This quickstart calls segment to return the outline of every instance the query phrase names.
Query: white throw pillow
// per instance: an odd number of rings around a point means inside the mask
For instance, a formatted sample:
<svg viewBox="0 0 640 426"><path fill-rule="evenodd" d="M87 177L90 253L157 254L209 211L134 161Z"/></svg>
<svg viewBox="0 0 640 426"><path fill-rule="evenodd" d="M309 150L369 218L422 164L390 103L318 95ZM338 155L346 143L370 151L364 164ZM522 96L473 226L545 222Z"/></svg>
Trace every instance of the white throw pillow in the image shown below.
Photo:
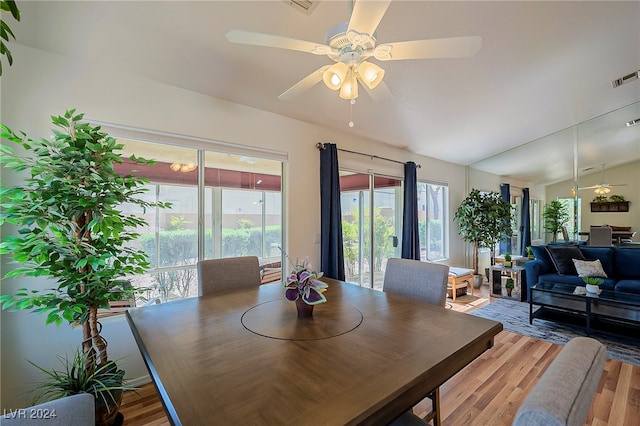
<svg viewBox="0 0 640 426"><path fill-rule="evenodd" d="M579 277L594 277L607 278L607 276L603 269L602 265L599 259L592 261L573 259L574 264Z"/></svg>

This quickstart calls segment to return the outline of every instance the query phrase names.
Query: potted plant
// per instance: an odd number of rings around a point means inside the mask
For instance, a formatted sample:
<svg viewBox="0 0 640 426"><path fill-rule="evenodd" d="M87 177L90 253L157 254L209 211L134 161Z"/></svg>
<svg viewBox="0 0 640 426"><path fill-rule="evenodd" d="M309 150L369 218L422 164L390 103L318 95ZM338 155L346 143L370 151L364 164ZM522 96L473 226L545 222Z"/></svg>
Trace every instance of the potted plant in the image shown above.
<svg viewBox="0 0 640 426"><path fill-rule="evenodd" d="M49 371L29 361L27 361L44 374L45 379L36 385L33 394L33 404L48 400L61 398L80 393L88 393L95 396L95 414L96 424L112 425L122 423L124 419L120 413L116 412L117 419L113 420L112 406L122 399L122 392L126 390L136 390L124 380L124 371L118 368L116 362L112 360L89 371L84 368L87 361L87 354L77 350L73 359L58 357L62 367L61 371Z"/></svg>
<svg viewBox="0 0 640 426"><path fill-rule="evenodd" d="M7 45L11 38L15 39L15 35L4 19L0 20L0 25L2 29L0 32L0 56L5 55L9 66L11 66L13 62L12 54ZM20 12L14 0L0 0L0 11L11 13L12 17L17 21L20 21ZM0 60L0 77L2 74L2 63Z"/></svg>
<svg viewBox="0 0 640 426"><path fill-rule="evenodd" d="M507 267L511 267L512 265L512 258L510 253L508 251L504 256L504 266Z"/></svg>
<svg viewBox="0 0 640 426"><path fill-rule="evenodd" d="M514 287L514 282L513 278L510 277L506 279L505 284L505 289L506 287L508 297L511 297L512 295L512 291Z"/></svg>
<svg viewBox="0 0 640 426"><path fill-rule="evenodd" d="M512 212L512 206L503 200L500 194L496 192L481 192L477 189L473 189L463 201L454 214L454 220L458 225L460 234L464 241L473 244L473 267L476 278L474 286L478 288L481 282L478 278L478 251L481 247L490 249L491 265L495 265L495 255L494 250L497 243L505 236L511 237L512 231L510 224Z"/></svg>
<svg viewBox="0 0 640 426"><path fill-rule="evenodd" d="M530 260L534 260L535 258L535 254L534 256L533 250L531 246L527 246L526 249L528 257Z"/></svg>
<svg viewBox="0 0 640 426"><path fill-rule="evenodd" d="M593 198L592 202L597 203L605 203L609 201L609 199L604 195L599 195Z"/></svg>
<svg viewBox="0 0 640 426"><path fill-rule="evenodd" d="M82 123L83 115L69 109L63 116L51 116L53 124L59 128L51 139L30 140L24 133L18 135L2 124L0 129L2 138L14 143L26 151L26 155L17 155L11 147L3 144L0 162L8 169L18 172L26 172L22 185L1 189L0 194L0 225L7 223L17 226L17 234L6 236L0 244L0 254L10 254L19 266L5 274L4 278L24 276L36 277L45 276L57 282L53 289L49 281L40 289L21 289L15 293L0 296L3 309L27 310L46 315L46 324L67 322L82 326L82 355L84 374L92 375L104 368L116 369L115 374L120 377L125 376L107 356L107 343L102 336L97 316L99 307L109 309L109 302L133 298L134 286L123 286L123 277L144 272L148 265L147 256L143 251L132 248L129 243L139 238L135 228L146 223L144 219L124 212L120 206L126 203L148 208L156 206L137 197L146 190L142 186L147 180L132 176L119 176L113 165L122 161L118 151L123 148L116 140L87 123ZM131 160L141 164L150 164L154 162L133 156ZM108 408L114 418L117 410L116 406Z"/></svg>
<svg viewBox="0 0 640 426"><path fill-rule="evenodd" d="M592 277L583 277L582 279L585 284L586 290L589 293L599 293L600 287L600 285L604 283L604 281L602 278Z"/></svg>
<svg viewBox="0 0 640 426"><path fill-rule="evenodd" d="M614 195L610 195L608 201L613 202L624 202L626 201L624 197L624 196L613 194Z"/></svg>
<svg viewBox="0 0 640 426"><path fill-rule="evenodd" d="M557 235L568 222L569 220L569 213L565 205L561 201L555 200L546 205L543 213L544 223L544 229L551 234L553 243L557 241Z"/></svg>

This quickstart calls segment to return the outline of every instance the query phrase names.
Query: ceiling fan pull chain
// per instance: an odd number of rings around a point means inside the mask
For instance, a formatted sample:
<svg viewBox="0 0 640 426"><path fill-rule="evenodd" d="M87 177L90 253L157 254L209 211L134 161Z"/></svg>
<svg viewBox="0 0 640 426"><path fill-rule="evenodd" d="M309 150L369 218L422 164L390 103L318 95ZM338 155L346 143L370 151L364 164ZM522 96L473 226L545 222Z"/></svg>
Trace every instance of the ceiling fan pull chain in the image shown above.
<svg viewBox="0 0 640 426"><path fill-rule="evenodd" d="M350 128L353 128L355 124L354 125L353 118L353 105L354 105L356 101L355 99L351 99L350 102L350 120L348 124Z"/></svg>

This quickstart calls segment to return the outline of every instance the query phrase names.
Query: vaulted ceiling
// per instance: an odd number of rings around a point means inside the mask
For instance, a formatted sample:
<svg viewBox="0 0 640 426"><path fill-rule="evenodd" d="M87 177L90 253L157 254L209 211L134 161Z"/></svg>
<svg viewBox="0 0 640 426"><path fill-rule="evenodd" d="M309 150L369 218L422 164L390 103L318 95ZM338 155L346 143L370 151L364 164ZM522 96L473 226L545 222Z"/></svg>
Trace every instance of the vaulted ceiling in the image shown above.
<svg viewBox="0 0 640 426"><path fill-rule="evenodd" d="M351 1L318 0L308 15L281 0L262 1L182 1L100 2L17 1L22 11L22 21L13 25L19 44L87 61L99 63L142 77L320 125L342 129L435 158L466 165L640 100L640 79L614 89L610 81L640 69L640 2L630 1L507 2L393 1L377 29L378 42L469 36L482 36L482 48L474 57L461 59L437 59L378 62L386 71L384 80L394 97L378 102L362 91L353 109L354 128L349 128L350 104L321 83L289 102L278 100L278 95L315 70L332 62L326 57L295 51L230 43L224 35L231 29L249 30L324 43L327 29L350 18Z"/></svg>

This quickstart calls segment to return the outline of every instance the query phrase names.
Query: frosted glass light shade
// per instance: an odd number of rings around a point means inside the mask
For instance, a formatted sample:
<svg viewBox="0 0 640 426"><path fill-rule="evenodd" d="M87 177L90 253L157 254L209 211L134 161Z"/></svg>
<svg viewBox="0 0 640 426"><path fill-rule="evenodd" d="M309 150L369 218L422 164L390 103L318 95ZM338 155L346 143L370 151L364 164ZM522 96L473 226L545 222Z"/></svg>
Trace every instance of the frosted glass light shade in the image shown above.
<svg viewBox="0 0 640 426"><path fill-rule="evenodd" d="M385 73L383 69L376 65L372 63L364 61L359 65L358 70L358 74L363 82L369 89L373 89L381 83Z"/></svg>
<svg viewBox="0 0 640 426"><path fill-rule="evenodd" d="M353 72L349 72L345 81L340 89L339 96L344 99L356 99L358 96L358 85L356 77Z"/></svg>
<svg viewBox="0 0 640 426"><path fill-rule="evenodd" d="M602 195L606 194L611 192L611 189L609 187L605 186L602 186L595 188L594 192L597 194Z"/></svg>
<svg viewBox="0 0 640 426"><path fill-rule="evenodd" d="M325 84L328 88L332 90L336 90L340 89L344 82L348 71L348 66L342 62L338 62L329 68L323 73L323 80Z"/></svg>

